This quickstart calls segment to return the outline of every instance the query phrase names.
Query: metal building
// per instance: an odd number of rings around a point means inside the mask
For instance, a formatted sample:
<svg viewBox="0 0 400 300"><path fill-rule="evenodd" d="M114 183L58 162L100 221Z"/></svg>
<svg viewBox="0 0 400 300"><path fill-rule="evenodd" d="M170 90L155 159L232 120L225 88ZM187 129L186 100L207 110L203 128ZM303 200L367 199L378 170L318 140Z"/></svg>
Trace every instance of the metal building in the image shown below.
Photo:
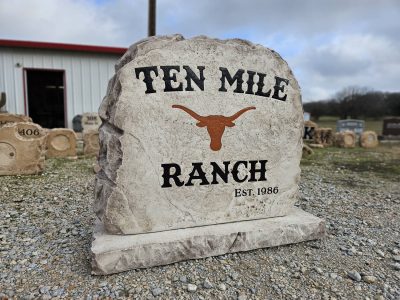
<svg viewBox="0 0 400 300"><path fill-rule="evenodd" d="M96 112L106 92L108 82L114 73L114 65L127 49L124 48L65 44L6 40L0 40L0 93L5 92L7 101L6 110L11 113L28 115L37 123L46 128L67 127L72 128L72 120L74 116L87 112Z"/></svg>

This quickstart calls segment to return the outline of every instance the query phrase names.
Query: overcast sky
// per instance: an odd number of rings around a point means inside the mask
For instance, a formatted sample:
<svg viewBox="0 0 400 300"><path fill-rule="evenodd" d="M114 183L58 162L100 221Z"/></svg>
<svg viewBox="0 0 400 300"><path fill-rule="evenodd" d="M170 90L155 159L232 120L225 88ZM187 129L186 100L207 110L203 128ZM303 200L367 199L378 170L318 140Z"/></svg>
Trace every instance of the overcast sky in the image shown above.
<svg viewBox="0 0 400 300"><path fill-rule="evenodd" d="M356 86L385 91L400 91L400 0L231 0L157 0L157 34L167 34L180 33L187 37L202 35L218 38L243 38L270 48L280 53L289 64L301 85L305 102L329 98L345 86ZM147 35L147 0L99 0L95 1L71 0L0 0L0 39L12 39L102 45L119 46L126 47Z"/></svg>

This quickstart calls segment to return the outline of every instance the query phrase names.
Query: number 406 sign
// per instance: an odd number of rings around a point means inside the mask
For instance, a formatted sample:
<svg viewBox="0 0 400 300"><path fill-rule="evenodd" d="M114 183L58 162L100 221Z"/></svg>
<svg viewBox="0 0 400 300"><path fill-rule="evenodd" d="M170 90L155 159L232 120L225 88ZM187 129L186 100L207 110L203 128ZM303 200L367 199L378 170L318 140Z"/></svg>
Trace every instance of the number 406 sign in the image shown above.
<svg viewBox="0 0 400 300"><path fill-rule="evenodd" d="M19 135L24 136L39 136L40 134L39 130L37 129L22 129L18 130Z"/></svg>

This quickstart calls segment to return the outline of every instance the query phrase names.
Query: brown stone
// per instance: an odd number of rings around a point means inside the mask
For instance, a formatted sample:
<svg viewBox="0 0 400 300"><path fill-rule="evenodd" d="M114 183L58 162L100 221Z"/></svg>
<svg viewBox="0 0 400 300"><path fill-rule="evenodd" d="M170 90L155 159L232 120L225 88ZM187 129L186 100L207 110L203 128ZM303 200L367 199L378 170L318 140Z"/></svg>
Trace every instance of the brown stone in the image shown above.
<svg viewBox="0 0 400 300"><path fill-rule="evenodd" d="M76 136L78 141L83 140L83 133L81 132L75 132Z"/></svg>
<svg viewBox="0 0 400 300"><path fill-rule="evenodd" d="M37 138L46 136L49 130L41 127L40 125L34 123L28 122L19 122L17 126L18 130L18 134L24 137L29 138Z"/></svg>
<svg viewBox="0 0 400 300"><path fill-rule="evenodd" d="M308 121L304 121L304 127L313 127L318 128L318 127L317 123L313 122L314 121L306 120Z"/></svg>
<svg viewBox="0 0 400 300"><path fill-rule="evenodd" d="M9 123L0 127L0 175L17 175L40 174L44 169L44 156L46 149L46 131L38 125L33 123Z"/></svg>
<svg viewBox="0 0 400 300"><path fill-rule="evenodd" d="M53 129L48 132L47 146L48 146L46 157L50 158L57 157L72 157L76 156L76 136L73 130L69 129L61 128L56 128L58 129Z"/></svg>
<svg viewBox="0 0 400 300"><path fill-rule="evenodd" d="M83 135L84 147L84 154L87 155L98 155L100 147L99 142L99 132L96 130L92 130L90 131L85 131Z"/></svg>
<svg viewBox="0 0 400 300"><path fill-rule="evenodd" d="M383 120L383 127L382 134L385 136L392 136L396 137L400 136L400 117L388 117Z"/></svg>
<svg viewBox="0 0 400 300"><path fill-rule="evenodd" d="M378 147L379 143L377 135L374 131L366 131L362 133L360 139L360 143L361 147L368 148Z"/></svg>
<svg viewBox="0 0 400 300"><path fill-rule="evenodd" d="M333 133L331 128L318 128L315 130L314 137L314 142L317 144L321 144L324 146L331 146L333 143Z"/></svg>
<svg viewBox="0 0 400 300"><path fill-rule="evenodd" d="M339 132L335 134L335 145L342 148L354 148L356 144L356 134L352 131L345 131L343 132Z"/></svg>
<svg viewBox="0 0 400 300"><path fill-rule="evenodd" d="M0 126L8 123L23 122L32 122L32 120L30 117L23 115L14 114L4 113L0 113Z"/></svg>
<svg viewBox="0 0 400 300"><path fill-rule="evenodd" d="M303 145L303 157L306 156L313 154L314 152L308 145L304 144Z"/></svg>
<svg viewBox="0 0 400 300"><path fill-rule="evenodd" d="M321 144L317 144L311 143L313 144L308 144L309 147L314 148L320 148L320 149L325 147Z"/></svg>

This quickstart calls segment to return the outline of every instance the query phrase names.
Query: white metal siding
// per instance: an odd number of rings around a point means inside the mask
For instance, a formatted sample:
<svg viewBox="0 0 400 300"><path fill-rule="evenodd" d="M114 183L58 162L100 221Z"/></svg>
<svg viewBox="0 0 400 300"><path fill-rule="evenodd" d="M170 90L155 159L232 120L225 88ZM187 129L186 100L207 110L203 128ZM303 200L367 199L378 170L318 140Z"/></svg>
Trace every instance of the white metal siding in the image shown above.
<svg viewBox="0 0 400 300"><path fill-rule="evenodd" d="M25 114L24 101L24 94L23 69L28 68L65 70L66 105L67 110L68 126L72 129L72 120L75 115L87 112L97 112L102 99L105 95L109 79L114 75L114 66L119 58L119 55L109 54L103 54L34 49L26 49L7 47L0 47L0 92L6 92L7 98L7 110L12 113ZM17 67L18 62L21 66Z"/></svg>

